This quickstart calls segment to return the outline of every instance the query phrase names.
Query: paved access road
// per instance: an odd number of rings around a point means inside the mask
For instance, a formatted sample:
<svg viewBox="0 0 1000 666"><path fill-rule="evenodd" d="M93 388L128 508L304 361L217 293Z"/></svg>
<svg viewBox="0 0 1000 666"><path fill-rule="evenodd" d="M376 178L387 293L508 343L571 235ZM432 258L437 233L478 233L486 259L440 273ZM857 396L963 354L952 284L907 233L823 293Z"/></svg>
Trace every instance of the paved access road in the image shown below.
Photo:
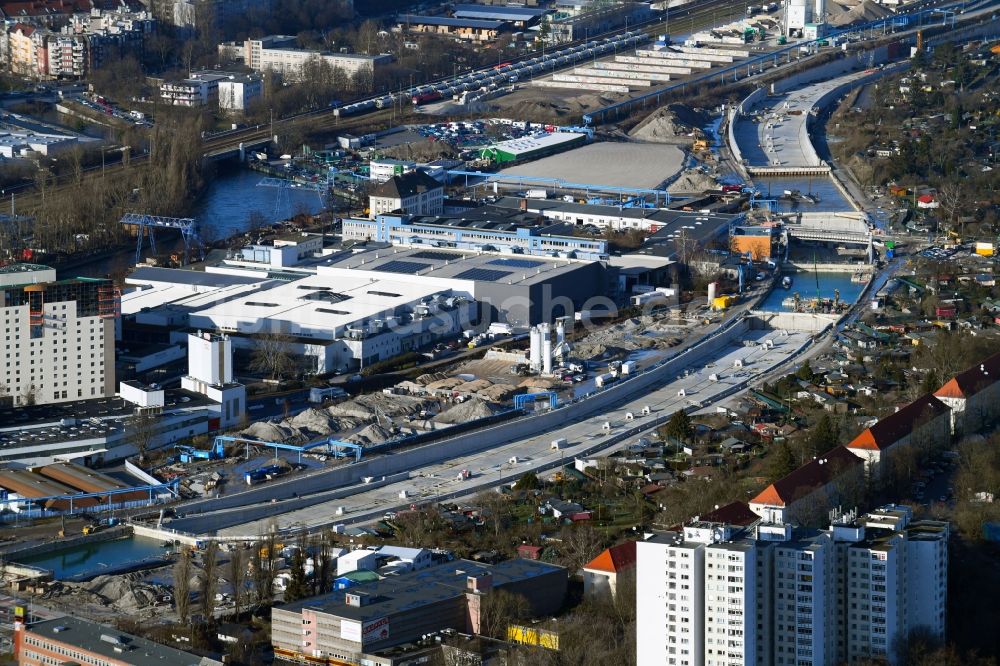
<svg viewBox="0 0 1000 666"><path fill-rule="evenodd" d="M741 389L742 385L771 371L809 341L808 334L791 332L784 336L776 331L751 331L745 336L754 346L729 345L709 358L704 358L661 388L598 416L567 424L558 430L489 450L412 470L410 479L333 501L318 504L259 521L226 527L225 512L220 515L220 536L253 536L274 527L282 530L320 527L340 523L362 523L377 520L385 513L407 507L412 503L439 501L476 492L480 488L492 487L533 470L552 468L567 460L598 450L603 454L635 442L637 435L603 447L604 442L616 439L616 434L630 431L645 422L651 426L655 419L668 417L679 409L698 405L704 408ZM552 450L551 442L565 438L568 444L560 450ZM472 475L466 480L458 479L464 469ZM642 415L643 407L650 407L650 415ZM766 345L767 339L773 342L773 349ZM744 367L735 367L738 359Z"/></svg>

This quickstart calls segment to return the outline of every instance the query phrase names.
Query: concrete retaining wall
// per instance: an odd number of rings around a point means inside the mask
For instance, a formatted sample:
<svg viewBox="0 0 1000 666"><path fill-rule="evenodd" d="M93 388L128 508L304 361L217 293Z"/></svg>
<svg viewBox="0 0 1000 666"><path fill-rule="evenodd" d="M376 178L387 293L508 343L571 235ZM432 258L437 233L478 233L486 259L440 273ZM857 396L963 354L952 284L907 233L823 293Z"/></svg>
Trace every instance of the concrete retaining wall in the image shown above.
<svg viewBox="0 0 1000 666"><path fill-rule="evenodd" d="M53 551L112 540L132 535L132 527L124 525L105 529L94 534L70 536L54 541L20 547L14 546L1 552L5 560L17 560Z"/></svg>
<svg viewBox="0 0 1000 666"><path fill-rule="evenodd" d="M403 471L380 478L369 483L360 483L325 492L312 494L307 497L299 497L277 502L271 502L237 507L227 511L215 511L209 515L189 516L169 522L170 529L192 534L207 533L228 527L257 521L273 516L297 510L371 490L409 479L409 471Z"/></svg>
<svg viewBox="0 0 1000 666"><path fill-rule="evenodd" d="M603 84L593 83L563 83L555 81L539 80L531 81L531 84L536 87L566 89L583 89L601 92L629 93L630 89L626 86L622 85Z"/></svg>
<svg viewBox="0 0 1000 666"><path fill-rule="evenodd" d="M735 125L743 114L750 113L756 104L767 96L767 90L764 88L758 88L749 95L735 107L730 112L727 132L730 149L736 162L742 170L743 158L735 136Z"/></svg>
<svg viewBox="0 0 1000 666"><path fill-rule="evenodd" d="M612 85L623 85L633 88L647 88L652 86L652 82L648 80L625 80L614 77L610 75L601 77L595 76L586 76L571 74L557 74L552 77L552 81L563 83L574 83L587 85L589 84Z"/></svg>
<svg viewBox="0 0 1000 666"><path fill-rule="evenodd" d="M195 501L178 508L185 517L170 521L169 527L189 532L216 529L225 521L222 516L198 518L197 514L234 509L239 511L241 519L229 524L239 524L253 519L250 507L281 500L281 513L356 492L359 488L343 488L358 483L362 477L389 477L444 460L471 454L514 441L526 439L557 429L563 424L584 419L644 393L673 379L681 370L722 349L750 329L750 320L746 318L734 319L703 341L631 378L617 383L583 399L563 405L556 409L431 444L398 451L307 476L299 476L226 496Z"/></svg>
<svg viewBox="0 0 1000 666"><path fill-rule="evenodd" d="M636 79L648 81L667 82L671 81L671 75L666 73L647 71L613 69L599 68L576 68L573 74L581 76L612 77L612 78L625 80L630 84Z"/></svg>

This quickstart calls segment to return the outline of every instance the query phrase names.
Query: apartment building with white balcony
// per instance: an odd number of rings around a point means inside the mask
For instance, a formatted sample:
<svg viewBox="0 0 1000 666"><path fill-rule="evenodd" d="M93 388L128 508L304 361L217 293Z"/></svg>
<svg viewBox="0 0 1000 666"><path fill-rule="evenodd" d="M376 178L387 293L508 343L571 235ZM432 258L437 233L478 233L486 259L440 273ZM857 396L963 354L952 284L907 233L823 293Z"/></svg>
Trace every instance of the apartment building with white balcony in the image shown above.
<svg viewBox="0 0 1000 666"><path fill-rule="evenodd" d="M769 663L786 666L832 666L837 663L836 625L828 626L827 619L835 617L837 605L835 587L837 581L836 554L832 538L826 533L814 531L792 536L786 541L775 543L773 551L773 585L771 589L771 602L773 606L773 641Z"/></svg>

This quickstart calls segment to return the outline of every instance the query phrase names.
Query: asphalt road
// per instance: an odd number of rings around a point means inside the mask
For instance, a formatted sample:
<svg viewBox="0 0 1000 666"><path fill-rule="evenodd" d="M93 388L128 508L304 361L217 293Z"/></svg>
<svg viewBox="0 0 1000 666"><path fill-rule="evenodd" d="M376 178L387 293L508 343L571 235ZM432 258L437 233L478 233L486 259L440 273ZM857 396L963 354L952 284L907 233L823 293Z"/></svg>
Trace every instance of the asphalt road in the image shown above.
<svg viewBox="0 0 1000 666"><path fill-rule="evenodd" d="M226 516L220 515L219 533L223 535L253 535L273 524L279 529L313 529L338 523L362 523L377 520L385 513L417 503L441 501L492 487L532 470L549 469L571 459L599 450L602 455L635 442L629 435L654 426L657 419L668 418L677 410L699 405L703 408L738 390L788 360L790 354L809 340L808 334L797 333L781 336L776 331L752 331L746 337L760 344L750 347L729 346L712 357L692 364L687 376L681 374L673 381L650 393L635 398L598 416L586 418L541 435L509 443L490 450L426 466L412 471L410 479L368 491L361 490L352 496L318 504L263 520L237 525L224 525ZM557 450L551 448L551 442L566 438L566 446ZM463 469L470 473L470 479L459 478ZM775 342L770 349L762 343L769 338ZM743 368L734 367L738 358L745 364ZM642 415L644 407L649 407L650 414Z"/></svg>

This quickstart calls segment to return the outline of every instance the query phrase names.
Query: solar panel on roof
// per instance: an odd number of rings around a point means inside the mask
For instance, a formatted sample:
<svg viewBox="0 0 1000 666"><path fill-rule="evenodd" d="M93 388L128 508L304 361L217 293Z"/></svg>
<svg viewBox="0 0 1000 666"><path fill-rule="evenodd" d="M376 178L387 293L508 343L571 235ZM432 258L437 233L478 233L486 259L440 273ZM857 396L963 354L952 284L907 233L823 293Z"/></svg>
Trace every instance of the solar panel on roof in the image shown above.
<svg viewBox="0 0 1000 666"><path fill-rule="evenodd" d="M534 268L543 265L544 262L535 260L525 259L516 259L503 258L489 261L488 263L492 265L506 266L512 268L520 268L524 269L529 268Z"/></svg>
<svg viewBox="0 0 1000 666"><path fill-rule="evenodd" d="M399 260L391 260L380 266L375 267L376 270L395 273L410 274L414 274L423 269L430 267L432 265L427 263Z"/></svg>
<svg viewBox="0 0 1000 666"><path fill-rule="evenodd" d="M505 271L481 268L473 268L460 273L455 276L456 279L465 279L481 281L496 281L504 277L511 275L512 271Z"/></svg>
<svg viewBox="0 0 1000 666"><path fill-rule="evenodd" d="M436 251L422 250L409 255L412 258L440 261L450 260L462 256L456 253Z"/></svg>

